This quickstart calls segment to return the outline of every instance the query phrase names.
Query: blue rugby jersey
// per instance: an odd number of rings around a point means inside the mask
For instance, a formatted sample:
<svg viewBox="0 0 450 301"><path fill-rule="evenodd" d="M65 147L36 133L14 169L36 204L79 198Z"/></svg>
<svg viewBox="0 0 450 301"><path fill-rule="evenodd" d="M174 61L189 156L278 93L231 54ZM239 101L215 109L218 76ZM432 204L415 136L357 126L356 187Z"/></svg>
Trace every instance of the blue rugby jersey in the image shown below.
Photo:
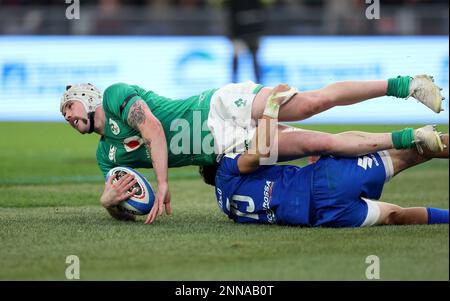
<svg viewBox="0 0 450 301"><path fill-rule="evenodd" d="M237 164L240 154L229 154L222 157L216 176L216 195L219 207L231 219L238 223L271 223L305 225L310 225L310 203L312 172L312 166L301 167L289 165L268 165L260 166L255 172L244 175L240 174Z"/></svg>

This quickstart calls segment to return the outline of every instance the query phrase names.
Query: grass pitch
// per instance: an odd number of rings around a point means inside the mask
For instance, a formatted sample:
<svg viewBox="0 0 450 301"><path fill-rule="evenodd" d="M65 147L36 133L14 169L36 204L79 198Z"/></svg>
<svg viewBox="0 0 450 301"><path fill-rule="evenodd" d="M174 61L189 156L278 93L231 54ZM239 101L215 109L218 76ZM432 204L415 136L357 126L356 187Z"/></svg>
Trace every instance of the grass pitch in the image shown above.
<svg viewBox="0 0 450 301"><path fill-rule="evenodd" d="M98 200L103 190L103 180L95 162L97 135L85 136L77 135L68 125L60 123L0 123L1 140L0 147L0 280L65 280L66 257L73 254L80 257L81 280L366 280L366 256L377 255L380 259L380 276L382 280L449 280L449 229L447 225L425 226L388 226L359 229L327 229L256 225L236 225L219 211L212 188L202 183L195 167L170 169L170 185L172 197L172 215L157 219L154 225L143 225L145 217L140 217L136 223L126 223L113 220L100 205ZM449 169L448 160L430 162L402 173L384 188L383 200L405 206L428 206L449 208ZM390 131L404 126L340 126L307 126L306 128L335 132L352 129L371 131ZM140 170L153 181L152 170ZM439 128L448 132L448 124Z"/></svg>

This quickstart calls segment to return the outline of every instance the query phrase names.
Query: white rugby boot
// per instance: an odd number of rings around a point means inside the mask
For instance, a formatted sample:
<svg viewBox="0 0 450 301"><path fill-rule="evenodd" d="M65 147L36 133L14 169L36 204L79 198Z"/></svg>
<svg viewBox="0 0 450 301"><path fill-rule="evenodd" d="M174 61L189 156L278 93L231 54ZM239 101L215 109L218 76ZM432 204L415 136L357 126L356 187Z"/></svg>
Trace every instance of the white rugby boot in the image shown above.
<svg viewBox="0 0 450 301"><path fill-rule="evenodd" d="M408 97L412 96L416 99L435 112L439 113L443 111L442 106L442 102L445 98L440 94L442 89L435 84L432 76L424 75L418 75L413 77L410 83L409 91L409 95Z"/></svg>
<svg viewBox="0 0 450 301"><path fill-rule="evenodd" d="M414 130L414 138L413 142L416 146L419 154L423 154L424 149L434 152L440 152L444 150L444 145L441 139L442 133L438 132L435 125L428 125Z"/></svg>

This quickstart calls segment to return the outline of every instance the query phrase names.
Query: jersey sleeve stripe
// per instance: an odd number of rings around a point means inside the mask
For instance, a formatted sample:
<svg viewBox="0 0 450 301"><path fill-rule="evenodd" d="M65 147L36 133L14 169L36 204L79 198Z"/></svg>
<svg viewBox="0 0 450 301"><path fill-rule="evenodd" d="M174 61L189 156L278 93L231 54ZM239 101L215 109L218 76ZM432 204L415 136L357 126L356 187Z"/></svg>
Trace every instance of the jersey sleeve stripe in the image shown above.
<svg viewBox="0 0 450 301"><path fill-rule="evenodd" d="M132 94L131 94L126 97L124 101L120 107L120 115L124 114L123 113L123 109L124 110L128 103L133 97L138 96L138 94L136 93Z"/></svg>

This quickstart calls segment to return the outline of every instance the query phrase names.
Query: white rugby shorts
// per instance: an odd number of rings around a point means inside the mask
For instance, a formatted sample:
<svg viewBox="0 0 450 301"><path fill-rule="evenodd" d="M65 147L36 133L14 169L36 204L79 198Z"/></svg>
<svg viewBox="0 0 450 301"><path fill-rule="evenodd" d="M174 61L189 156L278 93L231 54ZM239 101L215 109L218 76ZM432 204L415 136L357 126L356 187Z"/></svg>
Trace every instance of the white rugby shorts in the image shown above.
<svg viewBox="0 0 450 301"><path fill-rule="evenodd" d="M241 153L250 148L252 139L256 130L256 124L252 120L251 116L252 110L252 104L255 98L256 94L260 91L263 86L247 80L246 82L229 84L217 90L213 95L211 99L210 108L207 125L214 138L215 150L216 154L237 153Z"/></svg>

